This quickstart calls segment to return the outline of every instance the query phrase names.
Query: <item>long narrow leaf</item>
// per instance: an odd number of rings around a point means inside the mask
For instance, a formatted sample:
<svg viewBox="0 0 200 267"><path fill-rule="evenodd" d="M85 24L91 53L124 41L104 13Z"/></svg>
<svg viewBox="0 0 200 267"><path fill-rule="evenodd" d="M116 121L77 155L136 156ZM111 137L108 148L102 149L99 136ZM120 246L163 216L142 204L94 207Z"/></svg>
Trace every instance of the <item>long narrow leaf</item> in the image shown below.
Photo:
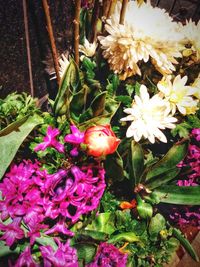
<svg viewBox="0 0 200 267"><path fill-rule="evenodd" d="M140 144L135 142L136 141L132 141L131 144L131 158L132 172L134 180L134 184L136 185L141 182L140 181L141 175L144 169L144 154L142 148Z"/></svg>
<svg viewBox="0 0 200 267"><path fill-rule="evenodd" d="M189 242L178 229L174 228L173 229L173 235L178 239L181 244L192 258L196 261L199 262L199 258L192 246Z"/></svg>
<svg viewBox="0 0 200 267"><path fill-rule="evenodd" d="M168 171L169 170L174 169L179 162L184 158L187 152L188 146L188 142L186 141L183 143L175 144L167 153L161 160L151 167L147 174L146 179L147 180L151 179L151 178L159 175Z"/></svg>
<svg viewBox="0 0 200 267"><path fill-rule="evenodd" d="M180 187L175 185L167 185L158 188L154 190L154 194L160 199L160 202L167 203L183 205L200 205L200 186L190 186L186 187L184 186Z"/></svg>
<svg viewBox="0 0 200 267"><path fill-rule="evenodd" d="M178 174L180 171L181 170L176 167L175 168L160 175L154 177L147 181L147 183L145 185L147 188L151 190L161 186L169 182L175 178Z"/></svg>

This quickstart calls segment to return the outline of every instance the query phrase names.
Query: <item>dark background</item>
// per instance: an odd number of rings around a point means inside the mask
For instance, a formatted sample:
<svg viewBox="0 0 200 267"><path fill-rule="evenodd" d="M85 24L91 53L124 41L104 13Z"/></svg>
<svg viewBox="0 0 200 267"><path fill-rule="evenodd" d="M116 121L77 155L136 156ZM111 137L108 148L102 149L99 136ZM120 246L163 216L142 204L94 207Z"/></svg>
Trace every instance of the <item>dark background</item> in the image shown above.
<svg viewBox="0 0 200 267"><path fill-rule="evenodd" d="M16 91L21 92L23 91L30 92L29 74L28 70L26 44L25 35L22 0L0 0L0 88L0 98L5 97L8 93ZM44 96L49 90L54 90L49 82L49 77L45 71L45 65L43 62L48 55L51 55L48 34L47 34L45 18L41 0L27 0L27 6L31 55L34 90L35 96L40 97ZM73 24L74 4L72 0L49 0L50 10L54 32L56 40L56 45L60 53L69 48L72 41L73 29ZM171 13L174 18L179 21L185 21L185 19L192 18L197 21L200 15L200 0L152 0L152 5L157 5L164 8Z"/></svg>

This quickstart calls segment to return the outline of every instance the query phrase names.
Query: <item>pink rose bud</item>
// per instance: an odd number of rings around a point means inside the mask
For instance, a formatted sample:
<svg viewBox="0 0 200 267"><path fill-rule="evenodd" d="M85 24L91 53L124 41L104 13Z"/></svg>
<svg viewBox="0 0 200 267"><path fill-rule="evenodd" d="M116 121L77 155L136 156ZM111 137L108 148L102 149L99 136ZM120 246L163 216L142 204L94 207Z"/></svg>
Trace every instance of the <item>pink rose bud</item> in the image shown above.
<svg viewBox="0 0 200 267"><path fill-rule="evenodd" d="M98 157L103 156L114 153L116 150L121 140L117 138L111 128L110 125L98 125L100 126L95 126L91 127L86 130L84 138L84 142L87 146L87 154L93 156Z"/></svg>

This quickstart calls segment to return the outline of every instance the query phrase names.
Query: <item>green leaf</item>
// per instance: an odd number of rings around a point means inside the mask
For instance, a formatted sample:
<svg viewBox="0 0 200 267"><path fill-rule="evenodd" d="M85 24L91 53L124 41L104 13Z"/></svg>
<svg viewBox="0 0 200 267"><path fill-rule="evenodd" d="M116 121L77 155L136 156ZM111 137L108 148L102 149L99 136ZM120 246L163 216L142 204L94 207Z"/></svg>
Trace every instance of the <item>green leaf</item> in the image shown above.
<svg viewBox="0 0 200 267"><path fill-rule="evenodd" d="M14 131L18 128L27 120L30 115L28 115L10 124L6 127L0 131L0 137L3 136L4 136L12 132L13 131Z"/></svg>
<svg viewBox="0 0 200 267"><path fill-rule="evenodd" d="M81 238L83 236L87 237L100 241L104 241L107 237L108 235L105 233L100 231L94 230L86 230L82 229L78 232L77 233L75 237L77 238Z"/></svg>
<svg viewBox="0 0 200 267"><path fill-rule="evenodd" d="M124 178L124 174L123 161L121 157L117 151L111 155L108 155L106 158L105 165L106 173L108 178L113 180L114 181L122 181Z"/></svg>
<svg viewBox="0 0 200 267"><path fill-rule="evenodd" d="M96 253L96 246L92 244L84 243L80 243L82 244L76 244L72 247L75 247L77 251L78 256L78 260L81 261L85 261L83 262L87 264L90 263L92 261Z"/></svg>
<svg viewBox="0 0 200 267"><path fill-rule="evenodd" d="M43 234L43 235L40 236L42 237L36 238L36 242L43 246L45 246L50 245L54 250L55 251L56 251L58 247L53 238Z"/></svg>
<svg viewBox="0 0 200 267"><path fill-rule="evenodd" d="M159 214L157 214L151 218L149 225L149 228L148 228L150 236L154 238L157 238L157 236L160 232L162 230L166 228L165 224L165 222L166 224L165 219L162 215L158 213Z"/></svg>
<svg viewBox="0 0 200 267"><path fill-rule="evenodd" d="M154 193L160 200L160 202L167 203L182 205L200 205L200 186L189 186L185 187L185 186L180 187L175 185L167 185L155 189L154 192Z"/></svg>
<svg viewBox="0 0 200 267"><path fill-rule="evenodd" d="M163 173L165 173L170 170L174 168L185 156L187 152L188 148L188 142L186 141L182 143L180 143L174 144L172 147L163 158L150 168L150 169L147 173L146 180L148 180Z"/></svg>
<svg viewBox="0 0 200 267"><path fill-rule="evenodd" d="M0 241L0 258L11 254L18 254L20 253L20 249L18 246L15 250L11 250L9 246L5 245L5 242L4 241Z"/></svg>
<svg viewBox="0 0 200 267"><path fill-rule="evenodd" d="M121 233L113 236L109 239L108 240L107 242L110 243L114 243L122 241L126 241L131 243L135 242L139 242L141 241L140 239L135 233L131 232L123 232L125 233Z"/></svg>
<svg viewBox="0 0 200 267"><path fill-rule="evenodd" d="M173 235L178 239L181 244L192 258L196 261L199 262L199 258L195 251L189 242L183 235L180 230L179 230L175 228L173 228Z"/></svg>
<svg viewBox="0 0 200 267"><path fill-rule="evenodd" d="M144 154L142 148L140 144L135 142L136 141L132 141L131 144L131 160L132 170L134 182L135 186L136 185L141 182L140 181L141 175L144 169Z"/></svg>
<svg viewBox="0 0 200 267"><path fill-rule="evenodd" d="M148 203L147 203L143 200L141 198L139 194L136 195L137 203L137 209L138 213L141 218L146 219L151 218L153 214L153 210L152 206Z"/></svg>
<svg viewBox="0 0 200 267"><path fill-rule="evenodd" d="M92 114L93 112L93 117L95 117L103 114L105 107L106 92L103 92L101 93L95 97L95 98L91 104Z"/></svg>
<svg viewBox="0 0 200 267"><path fill-rule="evenodd" d="M71 60L62 80L61 83L58 93L55 100L53 108L55 115L62 115L66 113L69 115L69 106L72 99L72 95L76 93L76 90L78 86L79 82L79 71L77 66L73 60Z"/></svg>
<svg viewBox="0 0 200 267"><path fill-rule="evenodd" d="M35 114L31 116L24 122L24 123L19 126L18 122L16 122L16 129L13 124L12 127L12 131L8 134L0 137L0 156L1 160L0 169L0 180L8 167L14 158L20 146L23 142L25 139L36 126L43 123L43 120L39 115Z"/></svg>
<svg viewBox="0 0 200 267"><path fill-rule="evenodd" d="M167 172L160 175L154 177L149 180L145 183L145 187L146 187L151 190L152 190L165 184L171 181L172 180L179 174L180 170L179 168L175 167L176 168L169 170L171 171L167 171Z"/></svg>
<svg viewBox="0 0 200 267"><path fill-rule="evenodd" d="M114 214L109 212L105 212L107 213L100 213L92 223L92 224L87 226L87 230L96 230L100 232L103 232L110 235L111 234L116 230L114 224Z"/></svg>

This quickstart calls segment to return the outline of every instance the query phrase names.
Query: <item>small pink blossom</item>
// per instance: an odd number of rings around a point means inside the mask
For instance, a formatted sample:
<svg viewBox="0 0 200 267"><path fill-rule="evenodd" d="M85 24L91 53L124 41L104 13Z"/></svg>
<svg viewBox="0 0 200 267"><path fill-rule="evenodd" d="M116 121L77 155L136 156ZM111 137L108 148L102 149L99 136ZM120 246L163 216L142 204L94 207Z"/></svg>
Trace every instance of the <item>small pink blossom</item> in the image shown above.
<svg viewBox="0 0 200 267"><path fill-rule="evenodd" d="M60 133L59 129L55 128L54 129L50 126L48 126L47 130L46 135L43 140L43 142L37 145L34 150L37 151L41 150L43 151L48 147L52 147L54 148L61 153L64 153L64 145L59 142L56 138Z"/></svg>
<svg viewBox="0 0 200 267"><path fill-rule="evenodd" d="M13 222L7 225L0 223L0 230L4 232L5 232L0 239L1 240L5 240L7 246L11 247L16 241L21 239L24 238L24 232L20 227L20 223L21 219L19 218L15 219L14 218Z"/></svg>

